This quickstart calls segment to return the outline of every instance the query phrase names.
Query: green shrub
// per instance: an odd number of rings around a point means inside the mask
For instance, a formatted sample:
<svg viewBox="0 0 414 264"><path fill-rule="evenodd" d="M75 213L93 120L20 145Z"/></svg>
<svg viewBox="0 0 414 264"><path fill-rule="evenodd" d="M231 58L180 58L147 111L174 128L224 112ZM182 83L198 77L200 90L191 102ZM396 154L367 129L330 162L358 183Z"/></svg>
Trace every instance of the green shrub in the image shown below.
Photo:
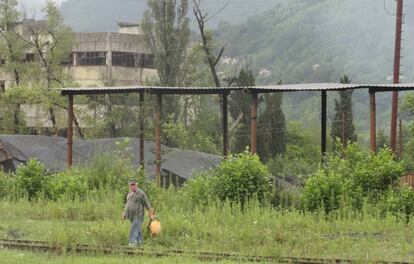
<svg viewBox="0 0 414 264"><path fill-rule="evenodd" d="M390 213L404 216L408 220L413 216L414 212L414 192L411 187L405 186L407 185L403 185L398 188L394 189L390 189L384 196L381 201L381 205L383 210Z"/></svg>
<svg viewBox="0 0 414 264"><path fill-rule="evenodd" d="M311 211L317 211L322 207L327 213L335 210L339 208L343 203L351 194L353 191L353 186L352 182L348 179L344 179L343 176L333 172L320 170L307 180L304 189L302 196L302 204L305 209ZM355 195L353 198L356 199Z"/></svg>
<svg viewBox="0 0 414 264"><path fill-rule="evenodd" d="M187 180L185 184L181 190L180 188L180 194L185 203L187 202L193 205L202 206L206 206L211 199L213 195L213 191L211 179L213 178L206 173L201 173L197 175L194 175L191 179Z"/></svg>
<svg viewBox="0 0 414 264"><path fill-rule="evenodd" d="M50 189L51 196L54 200L58 200L65 197L72 200L76 198L84 198L88 192L88 186L85 180L81 175L78 169L75 169L67 171L61 173L55 174L51 176Z"/></svg>
<svg viewBox="0 0 414 264"><path fill-rule="evenodd" d="M96 190L105 189L109 187L116 190L125 192L127 189L127 184L129 179L136 178L139 173L136 169L134 169L131 163L127 158L126 160L122 159L115 158L109 153L105 153L101 155L94 157L90 163L84 166L79 168L79 172L84 179L87 183L90 190Z"/></svg>
<svg viewBox="0 0 414 264"><path fill-rule="evenodd" d="M382 149L376 154L359 148L356 144L349 144L349 146L345 148L338 148L338 152L330 157L329 157L325 170L330 171L336 171L344 177L349 179L357 186L362 188L364 192L373 192L380 193L389 189L390 185L399 183L399 178L403 175L405 168L402 162L396 161L392 151L386 148Z"/></svg>
<svg viewBox="0 0 414 264"><path fill-rule="evenodd" d="M266 166L262 164L258 156L246 152L232 156L228 156L217 168L213 170L212 187L214 193L221 201L228 200L232 202L239 201L242 205L251 198L256 197L261 203L269 200L271 193L271 184L269 178L270 175Z"/></svg>
<svg viewBox="0 0 414 264"><path fill-rule="evenodd" d="M395 160L391 151L387 149L382 149L376 154L362 150L355 144L350 144L346 147L336 146L337 152L327 158L325 165L322 169L310 177L305 183L305 187L302 196L303 207L308 210L314 211L323 206L327 213L337 209L342 205L350 206L355 209L360 209L364 200L369 200L374 203L391 187L398 186L399 179L404 172L404 167L402 163Z"/></svg>
<svg viewBox="0 0 414 264"><path fill-rule="evenodd" d="M34 159L30 159L27 164L19 166L15 172L17 183L18 188L25 193L28 197L30 199L37 197L42 193L47 195L49 190L49 181L48 172L45 166L41 163Z"/></svg>
<svg viewBox="0 0 414 264"><path fill-rule="evenodd" d="M12 193L13 188L14 190L14 177L13 177L10 175L6 174L0 170L0 199L3 198L10 196Z"/></svg>

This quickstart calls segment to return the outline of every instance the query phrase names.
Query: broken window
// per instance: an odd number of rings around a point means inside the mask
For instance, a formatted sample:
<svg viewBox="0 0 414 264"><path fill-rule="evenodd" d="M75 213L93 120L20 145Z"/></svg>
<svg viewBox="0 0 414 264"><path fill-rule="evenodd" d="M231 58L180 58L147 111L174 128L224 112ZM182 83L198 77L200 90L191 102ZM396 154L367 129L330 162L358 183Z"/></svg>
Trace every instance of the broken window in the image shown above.
<svg viewBox="0 0 414 264"><path fill-rule="evenodd" d="M138 57L139 55L135 53L129 52L112 52L112 65L115 66L119 66L136 68L139 67L139 64L136 64L139 62Z"/></svg>
<svg viewBox="0 0 414 264"><path fill-rule="evenodd" d="M151 54L143 54L128 52L112 52L112 65L115 66L129 67L138 68L154 68L154 56Z"/></svg>
<svg viewBox="0 0 414 264"><path fill-rule="evenodd" d="M78 58L78 65L85 66L91 66L106 65L106 52L79 52L78 54L77 52Z"/></svg>

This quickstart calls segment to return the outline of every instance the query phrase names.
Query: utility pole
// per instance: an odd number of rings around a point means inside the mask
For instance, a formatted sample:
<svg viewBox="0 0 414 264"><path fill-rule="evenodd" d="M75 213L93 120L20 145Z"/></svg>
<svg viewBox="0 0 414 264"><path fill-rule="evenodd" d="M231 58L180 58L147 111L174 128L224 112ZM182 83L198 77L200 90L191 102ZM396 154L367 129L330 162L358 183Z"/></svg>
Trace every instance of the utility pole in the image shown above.
<svg viewBox="0 0 414 264"><path fill-rule="evenodd" d="M396 0L397 2L396 28L395 41L394 65L393 80L393 84L397 84L401 81L399 80L400 72L401 50L402 22L403 24L403 0ZM390 146L394 154L396 150L397 136L397 129L398 107L398 91L393 91L392 96L392 108L391 119Z"/></svg>

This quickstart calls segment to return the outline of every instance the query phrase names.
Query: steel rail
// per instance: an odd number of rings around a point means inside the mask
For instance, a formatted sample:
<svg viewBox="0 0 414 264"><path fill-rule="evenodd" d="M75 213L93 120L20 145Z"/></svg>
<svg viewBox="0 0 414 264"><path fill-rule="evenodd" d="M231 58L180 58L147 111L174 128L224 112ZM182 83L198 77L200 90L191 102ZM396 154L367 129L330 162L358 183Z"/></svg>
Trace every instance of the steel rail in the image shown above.
<svg viewBox="0 0 414 264"><path fill-rule="evenodd" d="M221 253L196 251L174 250L168 250L157 252L131 248L123 246L114 246L114 247L80 244L67 245L67 246L45 242L45 241L26 240L0 239L0 249L3 248L19 250L28 250L36 252L51 252L61 254L65 252L72 253L104 254L108 255L113 254L122 254L132 256L159 257L174 257L179 256L193 258L206 261L216 261L223 260L251 262L285 263L300 264L316 264L339 263L370 263L381 264L385 263L396 264L414 264L414 262L377 261L357 260L344 259L324 258L291 257L279 256L264 256L244 255L233 253Z"/></svg>

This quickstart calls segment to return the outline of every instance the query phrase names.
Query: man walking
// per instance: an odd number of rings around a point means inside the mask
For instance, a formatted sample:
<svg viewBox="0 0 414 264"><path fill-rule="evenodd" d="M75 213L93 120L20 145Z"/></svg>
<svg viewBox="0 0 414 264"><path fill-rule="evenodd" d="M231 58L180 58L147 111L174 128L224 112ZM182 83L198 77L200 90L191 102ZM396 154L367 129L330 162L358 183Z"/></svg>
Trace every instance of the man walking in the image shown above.
<svg viewBox="0 0 414 264"><path fill-rule="evenodd" d="M127 200L125 206L123 214L123 219L129 219L131 222L131 226L129 238L129 246L132 247L143 243L142 229L141 228L144 219L145 209L149 212L150 221L154 220L155 217L153 208L151 206L147 196L143 190L139 189L137 185L137 181L131 180L129 184L130 191L127 196Z"/></svg>

